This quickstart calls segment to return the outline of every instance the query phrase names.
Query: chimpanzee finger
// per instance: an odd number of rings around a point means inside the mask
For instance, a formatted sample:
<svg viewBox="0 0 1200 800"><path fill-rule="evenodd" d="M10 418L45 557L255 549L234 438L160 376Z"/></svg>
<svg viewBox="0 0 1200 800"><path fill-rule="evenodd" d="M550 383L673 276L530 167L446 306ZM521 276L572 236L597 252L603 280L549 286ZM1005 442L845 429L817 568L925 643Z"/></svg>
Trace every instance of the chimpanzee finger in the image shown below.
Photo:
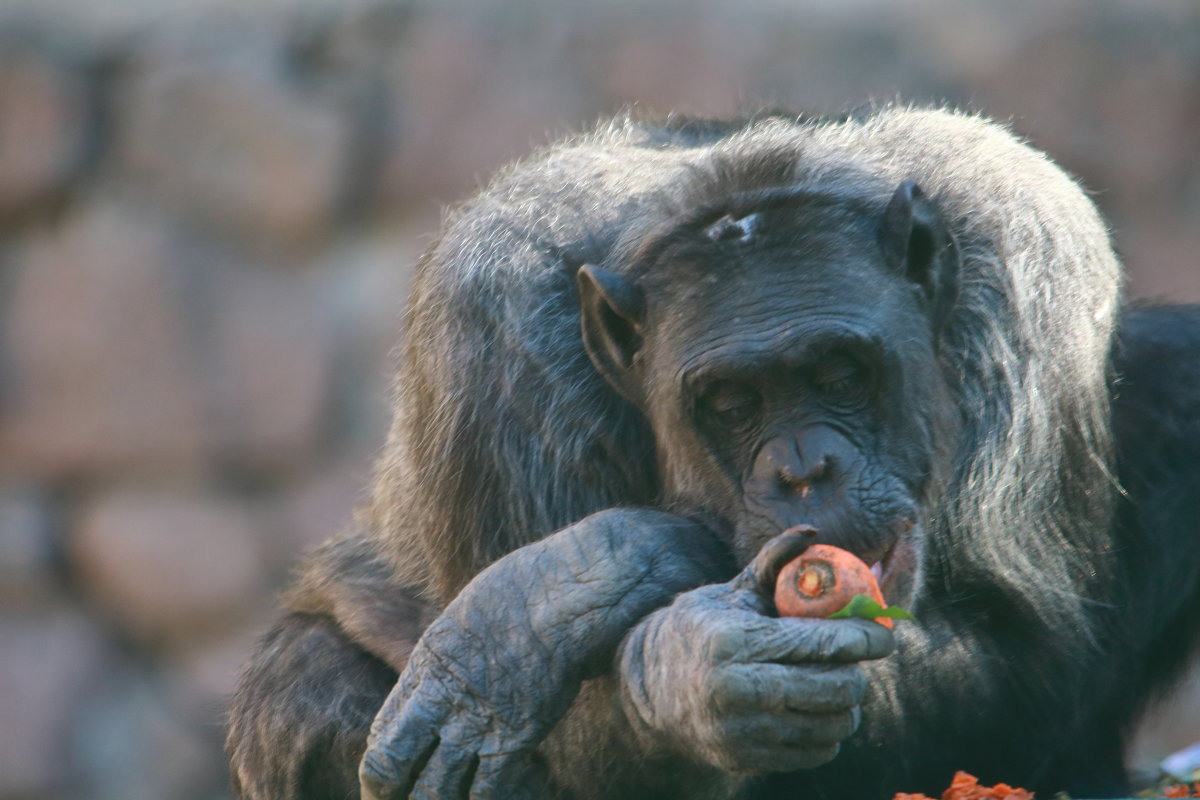
<svg viewBox="0 0 1200 800"><path fill-rule="evenodd" d="M772 636L750 636L751 649L749 654L753 660L783 663L810 664L815 662L830 663L848 663L886 657L895 650L895 641L892 631L870 620L856 619L822 619L787 618L760 620L759 625L766 629L769 622L783 629L774 631Z"/></svg>
<svg viewBox="0 0 1200 800"><path fill-rule="evenodd" d="M713 671L706 685L711 694L713 706L721 711L732 712L787 714L803 713L820 715L842 713L861 704L866 694L867 678L862 669L852 664L816 664L799 666L767 663L735 663Z"/></svg>
<svg viewBox="0 0 1200 800"><path fill-rule="evenodd" d="M359 766L360 793L363 800L403 800L408 797L418 775L439 745L439 739L436 735L423 742L421 749L414 749L414 757L394 756L388 747L370 746Z"/></svg>
<svg viewBox="0 0 1200 800"><path fill-rule="evenodd" d="M796 525L784 531L766 542L759 551L749 565L749 569L757 580L759 589L766 597L773 597L778 574L785 565L809 547L818 533L816 529L808 525Z"/></svg>
<svg viewBox="0 0 1200 800"><path fill-rule="evenodd" d="M371 731L366 752L359 766L360 786L364 800L400 800L407 797L422 770L438 748L440 737L434 719L417 704L410 701L405 704L398 717L387 719L377 717Z"/></svg>
<svg viewBox="0 0 1200 800"><path fill-rule="evenodd" d="M424 766L411 791L411 799L416 800L465 800L471 796L471 789L480 760L475 750L478 742L462 741L459 735L449 732L444 732L437 747Z"/></svg>
<svg viewBox="0 0 1200 800"><path fill-rule="evenodd" d="M781 568L805 550L812 542L817 532L815 528L805 525L797 525L786 530L766 542L745 569L731 582L735 588L753 590L763 597L770 598L774 595L776 579Z"/></svg>
<svg viewBox="0 0 1200 800"><path fill-rule="evenodd" d="M732 719L727 725L728 736L735 742L752 743L781 750L821 750L840 743L851 736L858 726L860 716L847 709L836 713L792 715L762 714L745 716Z"/></svg>
<svg viewBox="0 0 1200 800"><path fill-rule="evenodd" d="M790 664L847 663L885 657L894 650L895 641L891 631L872 621L856 619L842 619L772 618L750 613L735 612L711 618L710 624L716 626L710 635L710 657L711 661L769 662Z"/></svg>
<svg viewBox="0 0 1200 800"><path fill-rule="evenodd" d="M852 715L847 713L835 717L782 720L772 715L734 719L723 726L724 748L727 768L734 772L755 773L786 771L812 768L831 761L840 748L840 743L852 733L857 721Z"/></svg>

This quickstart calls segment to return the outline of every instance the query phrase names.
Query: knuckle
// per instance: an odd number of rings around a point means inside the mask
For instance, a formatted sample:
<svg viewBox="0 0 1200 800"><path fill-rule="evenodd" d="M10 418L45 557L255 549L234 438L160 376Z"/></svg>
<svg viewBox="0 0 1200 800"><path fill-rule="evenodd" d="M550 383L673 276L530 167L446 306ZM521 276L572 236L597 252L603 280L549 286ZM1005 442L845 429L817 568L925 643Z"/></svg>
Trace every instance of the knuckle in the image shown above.
<svg viewBox="0 0 1200 800"><path fill-rule="evenodd" d="M828 741L839 742L851 736L857 728L858 718L851 710L831 715L827 724Z"/></svg>
<svg viewBox="0 0 1200 800"><path fill-rule="evenodd" d="M745 722L741 717L735 716L715 721L711 726L713 741L723 749L729 751L736 751L740 745L746 741L745 728Z"/></svg>
<svg viewBox="0 0 1200 800"><path fill-rule="evenodd" d="M724 671L719 669L701 669L695 673L694 685L698 696L702 698L709 698L714 709L725 709L736 703L736 693Z"/></svg>
<svg viewBox="0 0 1200 800"><path fill-rule="evenodd" d="M840 625L835 624L831 625L826 624L810 626L809 631L809 644L815 653L823 657L828 658L837 655L844 654L843 634Z"/></svg>
<svg viewBox="0 0 1200 800"><path fill-rule="evenodd" d="M387 798L392 795L392 789L396 787L398 778L393 761L387 754L377 750L371 750L364 756L359 768L359 778L361 787L367 800L373 800Z"/></svg>
<svg viewBox="0 0 1200 800"><path fill-rule="evenodd" d="M843 666L829 673L831 678L829 686L831 698L839 705L848 708L860 705L865 697L868 687L868 679L864 671L856 664Z"/></svg>
<svg viewBox="0 0 1200 800"><path fill-rule="evenodd" d="M862 631L862 642L863 654L860 659L871 659L880 658L889 654L895 649L895 640L893 632L874 622L864 620L859 623Z"/></svg>
<svg viewBox="0 0 1200 800"><path fill-rule="evenodd" d="M841 671L847 705L859 705L864 698L868 687L868 679L864 670L856 665L852 665Z"/></svg>
<svg viewBox="0 0 1200 800"><path fill-rule="evenodd" d="M707 671L703 681L700 697L705 699L715 711L730 713L738 711L750 711L776 706L779 701L778 696L754 669L723 669L719 667Z"/></svg>
<svg viewBox="0 0 1200 800"><path fill-rule="evenodd" d="M860 625L861 633L860 646L861 652L860 659L870 658L880 651L880 646L882 637L874 632L877 630L885 630L880 626L870 623L867 625Z"/></svg>
<svg viewBox="0 0 1200 800"><path fill-rule="evenodd" d="M871 657L876 648L873 645L873 638L870 626L874 626L874 623L863 623L853 620L852 627L846 630L843 638L841 655L849 660L858 661Z"/></svg>
<svg viewBox="0 0 1200 800"><path fill-rule="evenodd" d="M706 645L703 652L706 660L710 663L715 663L733 658L742 649L742 632L723 626L710 629L706 638Z"/></svg>

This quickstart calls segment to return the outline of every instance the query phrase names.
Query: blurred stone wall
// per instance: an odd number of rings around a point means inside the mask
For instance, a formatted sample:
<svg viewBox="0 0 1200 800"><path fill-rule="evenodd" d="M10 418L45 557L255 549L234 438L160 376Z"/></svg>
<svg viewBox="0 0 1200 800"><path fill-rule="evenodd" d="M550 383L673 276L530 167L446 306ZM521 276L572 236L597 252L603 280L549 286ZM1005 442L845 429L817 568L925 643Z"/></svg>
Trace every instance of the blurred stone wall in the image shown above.
<svg viewBox="0 0 1200 800"><path fill-rule="evenodd" d="M589 3L219 2L215 0L7 0L0 5L0 799L196 800L229 796L220 745L223 708L237 668L274 613L274 596L300 553L346 522L384 435L390 360L410 270L445 204L463 196L496 166L556 134L581 127L624 106L720 115L768 104L831 112L872 98L948 101L1004 118L1083 178L1111 220L1137 294L1200 301L1200 8L1192 2L789 2ZM1144 757L1200 734L1186 721L1147 734Z"/></svg>

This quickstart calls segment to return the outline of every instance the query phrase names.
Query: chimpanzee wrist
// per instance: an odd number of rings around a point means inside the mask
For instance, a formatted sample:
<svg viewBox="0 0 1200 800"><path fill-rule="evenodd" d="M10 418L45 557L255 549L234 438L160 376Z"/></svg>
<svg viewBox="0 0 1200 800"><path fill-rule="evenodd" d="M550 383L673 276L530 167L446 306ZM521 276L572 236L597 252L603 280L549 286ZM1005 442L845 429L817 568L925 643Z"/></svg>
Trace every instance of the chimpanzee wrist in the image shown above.
<svg viewBox="0 0 1200 800"><path fill-rule="evenodd" d="M650 613L670 603L677 594L711 582L726 579L734 567L725 545L708 529L684 517L648 509L609 509L593 515L543 541L555 549L559 564L542 566L554 570L575 570L568 580L542 580L545 596L531 604L531 626L550 630L561 645L555 654L575 653L574 660L583 670L581 677L593 677L609 670L618 646L629 630ZM571 593L569 601L564 603L563 591Z"/></svg>

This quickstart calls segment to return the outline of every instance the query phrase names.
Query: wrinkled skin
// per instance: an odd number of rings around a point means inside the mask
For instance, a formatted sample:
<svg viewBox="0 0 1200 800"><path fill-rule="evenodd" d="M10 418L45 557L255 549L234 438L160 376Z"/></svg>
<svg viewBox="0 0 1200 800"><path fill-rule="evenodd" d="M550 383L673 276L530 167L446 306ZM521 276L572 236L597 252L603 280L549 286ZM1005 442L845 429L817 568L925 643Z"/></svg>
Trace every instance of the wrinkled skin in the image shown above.
<svg viewBox="0 0 1200 800"><path fill-rule="evenodd" d="M630 622L680 588L716 575L722 563L717 542L702 526L655 512L603 512L501 561L482 573L427 630L374 724L362 768L363 798L544 797L552 790L535 748L566 712L584 678L605 669ZM737 772L808 767L829 761L857 725L867 680L857 662L886 656L894 648L890 631L869 621L774 619L766 600L780 566L808 546L808 536L785 534L775 539L734 580L689 591L636 626L624 642L618 662L621 698L643 747L698 755L714 766ZM509 597L516 586L532 616L490 603L498 590ZM687 684L680 687L676 674L679 663L699 665ZM631 547L621 534L633 529L654 534Z"/></svg>
<svg viewBox="0 0 1200 800"><path fill-rule="evenodd" d="M729 570L727 551L711 531L695 522L648 509L604 511L499 561L480 574L425 631L399 681L373 723L369 750L362 766L363 795L370 798L413 797L445 798L466 795L489 797L542 797L547 787L533 755L536 747L567 710L584 679L606 670L626 630L647 613L668 601L671 596ZM496 596L506 597L506 604L495 604Z"/></svg>

